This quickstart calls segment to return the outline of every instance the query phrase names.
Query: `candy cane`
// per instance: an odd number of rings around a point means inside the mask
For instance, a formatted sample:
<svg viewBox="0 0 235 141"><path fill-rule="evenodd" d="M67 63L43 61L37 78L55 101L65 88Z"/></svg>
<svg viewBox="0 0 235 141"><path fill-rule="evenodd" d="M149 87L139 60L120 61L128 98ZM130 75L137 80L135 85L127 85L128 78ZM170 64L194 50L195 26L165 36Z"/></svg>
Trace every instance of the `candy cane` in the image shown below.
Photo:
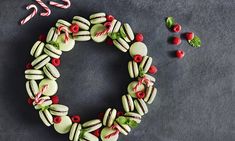
<svg viewBox="0 0 235 141"><path fill-rule="evenodd" d="M69 8L71 5L71 4L70 0L61 0L66 3L64 4L60 4L56 2L52 1L51 0L49 4L56 7L60 8L65 9Z"/></svg>
<svg viewBox="0 0 235 141"><path fill-rule="evenodd" d="M23 25L29 21L31 19L37 14L38 10L36 6L37 5L32 4L30 5L29 5L25 8L28 10L33 9L33 12L25 18L26 19L21 20L21 25Z"/></svg>
<svg viewBox="0 0 235 141"><path fill-rule="evenodd" d="M111 22L107 22L103 25L107 28L105 30L100 32L96 33L96 37L104 35L108 33L111 29Z"/></svg>
<svg viewBox="0 0 235 141"><path fill-rule="evenodd" d="M57 30L57 33L60 34L62 30L63 31L65 32L65 44L69 39L69 32L65 26L59 26Z"/></svg>
<svg viewBox="0 0 235 141"><path fill-rule="evenodd" d="M41 13L39 14L42 16L49 16L51 13L51 11L48 7L44 2L41 1L43 0L35 0L38 4L42 6L46 11L47 12Z"/></svg>
<svg viewBox="0 0 235 141"><path fill-rule="evenodd" d="M148 87L154 84L148 79L149 78L144 77L140 79L134 88L133 87L134 92L136 92L139 86L145 82L147 86Z"/></svg>
<svg viewBox="0 0 235 141"><path fill-rule="evenodd" d="M48 89L48 85L44 85L41 91L38 92L35 97L34 102L37 104L41 104L46 100L44 100L40 98L43 93Z"/></svg>
<svg viewBox="0 0 235 141"><path fill-rule="evenodd" d="M114 125L110 128L116 130L115 132L111 133L104 137L105 139L109 139L109 138L118 134L119 134L120 131L118 130L116 126L114 126Z"/></svg>

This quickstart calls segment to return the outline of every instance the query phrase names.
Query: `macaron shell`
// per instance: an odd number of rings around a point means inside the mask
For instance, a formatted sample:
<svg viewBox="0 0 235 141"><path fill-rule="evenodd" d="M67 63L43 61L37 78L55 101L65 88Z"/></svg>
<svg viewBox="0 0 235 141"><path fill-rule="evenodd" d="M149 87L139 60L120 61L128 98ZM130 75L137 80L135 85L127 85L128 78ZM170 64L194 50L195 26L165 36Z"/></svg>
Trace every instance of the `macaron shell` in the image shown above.
<svg viewBox="0 0 235 141"><path fill-rule="evenodd" d="M116 128L124 135L128 135L128 134L131 130L131 128L126 124L121 124L116 121L115 121L114 125L116 125Z"/></svg>
<svg viewBox="0 0 235 141"><path fill-rule="evenodd" d="M57 29L54 27L52 27L49 31L47 35L46 41L47 43L51 41L56 41L59 35L56 31Z"/></svg>
<svg viewBox="0 0 235 141"><path fill-rule="evenodd" d="M123 38L128 42L129 42L133 41L135 37L134 36L133 30L132 29L128 23L126 23L122 26L125 28L127 37Z"/></svg>
<svg viewBox="0 0 235 141"><path fill-rule="evenodd" d="M75 16L73 19L72 23L74 23L78 24L79 28L85 30L89 30L90 22L86 19L80 16Z"/></svg>
<svg viewBox="0 0 235 141"><path fill-rule="evenodd" d="M127 90L130 95L134 98L136 98L136 93L135 95L136 92L132 89L139 83L136 81L132 81L134 82L131 82L128 86ZM137 92L140 91L144 91L145 90L145 86L142 84L138 86L137 91Z"/></svg>
<svg viewBox="0 0 235 141"><path fill-rule="evenodd" d="M114 45L120 50L123 52L127 52L128 48L129 50L129 45L128 44L124 39L120 38L116 39L118 40L113 40Z"/></svg>
<svg viewBox="0 0 235 141"><path fill-rule="evenodd" d="M131 120L133 120L137 122L138 123L142 122L141 121L141 115L137 113L132 112L128 112L123 115Z"/></svg>
<svg viewBox="0 0 235 141"><path fill-rule="evenodd" d="M54 80L55 80L60 77L60 74L56 67L50 63L46 64L43 68L43 70L45 74L49 79Z"/></svg>
<svg viewBox="0 0 235 141"><path fill-rule="evenodd" d="M145 74L144 77L145 77L150 80L150 81L154 83L156 80L154 77L148 74ZM140 78L139 77L139 79L140 79Z"/></svg>
<svg viewBox="0 0 235 141"><path fill-rule="evenodd" d="M25 70L25 78L29 80L40 80L44 78L43 71L34 69L27 69L29 70Z"/></svg>
<svg viewBox="0 0 235 141"><path fill-rule="evenodd" d="M90 32L88 31L79 31L78 33L74 33L73 35L73 39L77 41L89 41L91 39Z"/></svg>
<svg viewBox="0 0 235 141"><path fill-rule="evenodd" d="M29 80L40 80L44 78L44 76L42 75L25 75L25 78Z"/></svg>
<svg viewBox="0 0 235 141"><path fill-rule="evenodd" d="M144 43L140 42L136 42L132 44L130 48L129 52L132 57L138 54L142 56L146 56L148 51L147 48L147 47Z"/></svg>
<svg viewBox="0 0 235 141"><path fill-rule="evenodd" d="M43 42L39 41L37 41L33 46L30 52L30 54L36 58L42 54L43 50L45 44Z"/></svg>
<svg viewBox="0 0 235 141"><path fill-rule="evenodd" d="M134 104L132 99L130 95L123 95L122 98L122 102L123 108L125 112L129 112L134 110ZM129 105L130 103L130 107Z"/></svg>
<svg viewBox="0 0 235 141"><path fill-rule="evenodd" d="M105 113L103 119L103 125L106 126L107 125L107 121L109 114L112 109L110 108L108 108Z"/></svg>
<svg viewBox="0 0 235 141"><path fill-rule="evenodd" d="M71 128L72 124L72 122L70 118L71 117L66 116L62 116L61 118L61 122L56 124L54 124L54 128L57 132L61 134L65 134L69 132Z"/></svg>
<svg viewBox="0 0 235 141"><path fill-rule="evenodd" d="M110 117L109 116L109 120L106 122L108 122L107 125L109 127L111 127L113 124L115 120L117 112L116 109L113 109Z"/></svg>
<svg viewBox="0 0 235 141"><path fill-rule="evenodd" d="M48 55L53 58L57 58L56 59L60 58L61 54L62 56L62 51L58 49L52 45L50 44L46 44L44 50L44 52Z"/></svg>
<svg viewBox="0 0 235 141"><path fill-rule="evenodd" d="M82 124L83 129L87 132L91 132L96 130L100 128L102 125L102 124L101 120L97 119L93 119L95 120L91 120L86 122Z"/></svg>
<svg viewBox="0 0 235 141"><path fill-rule="evenodd" d="M146 95L144 99L144 101L148 103L149 104L151 104L154 100L156 96L157 92L157 89L155 87L151 86L149 87L148 87L146 91Z"/></svg>
<svg viewBox="0 0 235 141"><path fill-rule="evenodd" d="M49 110L52 115L59 116L66 116L68 113L69 108L67 106L59 104L54 104L50 105L50 106Z"/></svg>
<svg viewBox="0 0 235 141"><path fill-rule="evenodd" d="M99 13L95 13L91 15L90 16L89 18L91 19L99 17L105 17L107 15L103 12L97 12Z"/></svg>
<svg viewBox="0 0 235 141"><path fill-rule="evenodd" d="M121 22L116 20L115 18L111 23L109 33L115 33L119 31L121 27Z"/></svg>
<svg viewBox="0 0 235 141"><path fill-rule="evenodd" d="M139 73L138 63L137 65L137 63L133 61L129 61L128 64L128 71L131 78L135 78L138 77Z"/></svg>
<svg viewBox="0 0 235 141"><path fill-rule="evenodd" d="M69 139L71 141L78 141L79 139L80 131L82 128L81 129L81 124L75 123L74 122L70 130Z"/></svg>
<svg viewBox="0 0 235 141"><path fill-rule="evenodd" d="M39 92L39 88L37 82L34 80L29 80L31 81L27 81L26 84L26 90L28 94L31 99L34 99L36 94Z"/></svg>
<svg viewBox="0 0 235 141"><path fill-rule="evenodd" d="M100 32L104 31L106 28L103 24L97 24L93 26L90 31L92 40L98 43L103 42L105 41L108 35L106 34L100 36L96 36L97 33Z"/></svg>
<svg viewBox="0 0 235 141"><path fill-rule="evenodd" d="M39 115L44 124L49 127L50 126L53 124L53 117L52 116L47 109L43 111L41 110L39 111Z"/></svg>
<svg viewBox="0 0 235 141"><path fill-rule="evenodd" d="M57 90L58 90L58 86L56 82L56 81L48 79L43 79L39 84L39 88L40 90L44 87L42 86L48 85L48 87L43 94L43 95L50 96L54 96L52 95L56 94Z"/></svg>
<svg viewBox="0 0 235 141"><path fill-rule="evenodd" d="M38 57L31 63L32 65L35 69L39 69L46 65L50 60L51 58L46 54L42 54L44 55L41 55Z"/></svg>
<svg viewBox="0 0 235 141"><path fill-rule="evenodd" d="M80 138L80 141L99 141L99 139L94 135L88 132L86 132L83 134L83 138Z"/></svg>
<svg viewBox="0 0 235 141"><path fill-rule="evenodd" d="M147 73L152 64L152 57L146 56L145 55L142 61L139 66L139 68L143 69L144 73Z"/></svg>
<svg viewBox="0 0 235 141"><path fill-rule="evenodd" d="M75 44L75 40L71 39L71 38L70 36L67 42L65 42L65 34L63 33L64 34L60 34L56 41L59 45L59 49L66 52L72 50L74 48Z"/></svg>
<svg viewBox="0 0 235 141"><path fill-rule="evenodd" d="M140 99L136 100L138 99L134 100L134 104L136 109L138 113L142 116L148 113L148 109L146 104L145 103L142 99ZM143 110L142 108L143 106Z"/></svg>
<svg viewBox="0 0 235 141"><path fill-rule="evenodd" d="M117 134L113 136L112 136L109 138L104 138L107 136L115 132L116 132L116 130L106 127L102 129L100 137L101 137L102 141L117 141L119 136L119 134Z"/></svg>

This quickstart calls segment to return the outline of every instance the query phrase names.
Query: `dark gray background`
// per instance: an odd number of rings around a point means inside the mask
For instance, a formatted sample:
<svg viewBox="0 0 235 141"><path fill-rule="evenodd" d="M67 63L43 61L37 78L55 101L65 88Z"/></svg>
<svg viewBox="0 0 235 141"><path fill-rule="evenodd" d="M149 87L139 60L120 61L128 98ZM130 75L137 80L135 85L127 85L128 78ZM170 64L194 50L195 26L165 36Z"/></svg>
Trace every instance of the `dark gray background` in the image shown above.
<svg viewBox="0 0 235 141"><path fill-rule="evenodd" d="M30 11L24 10L25 6L34 1L22 0L0 0L0 7L0 49L0 121L0 141L68 141L68 135L58 135L53 128L48 128L44 126L35 110L26 104L27 96L25 90L24 69L26 62L32 61L29 55L30 49L41 33L46 33L59 17L69 21L76 15L81 15L87 17L92 13L102 11L112 14L121 21L130 23L135 32L142 32L145 37L144 41L148 47L149 55L154 58L154 62L158 67L157 81L158 95L155 101L149 108L149 114L144 117L141 125L126 137L121 136L119 141L235 141L235 91L235 54L234 43L235 27L235 0L229 0L107 0L72 0L72 5L70 9L64 10L56 8L50 6L53 14L49 17L36 16L30 22L23 26L18 25L19 20L25 17ZM70 106L70 115L80 114L83 122L97 117L98 113L110 107L120 107L120 98L122 94L126 94L126 86L132 81L128 78L127 63L131 58L127 54L123 54L114 47L90 42L78 43L72 52L62 54L62 66L59 69L62 75L58 81L59 85L59 95L62 103ZM202 47L198 49L191 48L184 39L179 47L168 44L167 39L173 35L180 35L169 32L165 26L164 18L168 16L173 16L183 27L182 33L189 31L195 32L202 40ZM172 52L178 49L183 49L186 53L185 59L180 60L172 57Z"/></svg>

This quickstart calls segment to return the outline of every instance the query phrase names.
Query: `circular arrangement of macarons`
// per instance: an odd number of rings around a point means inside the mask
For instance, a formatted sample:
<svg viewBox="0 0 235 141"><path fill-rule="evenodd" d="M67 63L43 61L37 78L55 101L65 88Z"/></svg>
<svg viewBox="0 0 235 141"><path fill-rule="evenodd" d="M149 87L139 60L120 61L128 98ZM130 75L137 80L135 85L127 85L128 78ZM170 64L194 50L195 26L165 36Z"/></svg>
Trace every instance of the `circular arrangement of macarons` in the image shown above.
<svg viewBox="0 0 235 141"><path fill-rule="evenodd" d="M33 58L32 62L28 64L25 71L26 85L26 90L29 97L28 102L33 105L35 109L39 111L39 116L44 124L47 126L54 126L55 131L61 134L69 133L69 141L114 141L118 140L119 134L128 135L132 128L137 127L144 115L148 113L148 105L152 103L156 97L157 91L156 87L154 86L155 78L151 74L156 74L157 68L152 63L153 59L148 54L147 46L143 42L143 35L139 33L135 34L128 23L123 24L112 16L104 13L96 13L89 16L89 20L80 16L75 16L71 23L61 19L56 22L55 27L51 27L48 33L45 41L36 41L31 50L30 54ZM107 41L113 43L112 46L118 50L125 53L129 53L131 59L127 64L128 72L132 81L127 87L127 92L120 99L124 108L120 111L113 108L109 108L98 116L99 117L81 124L79 115L69 116L69 107L59 103L59 98L56 94L58 90L58 85L56 81L60 76L60 72L58 71L58 67L60 64L60 58L63 52L71 51L75 47L75 42L88 41L91 40L98 43Z"/></svg>

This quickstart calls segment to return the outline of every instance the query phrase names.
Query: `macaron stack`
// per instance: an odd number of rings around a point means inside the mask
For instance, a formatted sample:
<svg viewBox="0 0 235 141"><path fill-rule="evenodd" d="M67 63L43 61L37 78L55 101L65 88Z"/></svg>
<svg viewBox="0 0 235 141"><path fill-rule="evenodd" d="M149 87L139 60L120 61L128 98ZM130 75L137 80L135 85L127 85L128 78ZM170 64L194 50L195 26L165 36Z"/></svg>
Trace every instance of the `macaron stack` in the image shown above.
<svg viewBox="0 0 235 141"><path fill-rule="evenodd" d="M39 116L44 124L47 126L54 126L55 131L61 134L69 133L69 141L99 141L100 138L103 141L117 141L120 133L127 136L131 131L134 128L141 122L142 116L148 113L148 104L152 104L158 91L154 85L156 79L150 75L156 73L156 67L153 67L152 62L152 57L148 56L148 52L147 47L133 31L131 27L127 22L123 24L112 16L101 12L93 14L87 19L80 16L74 16L72 22L70 22L60 19L56 22L55 26L50 28L45 41L36 41L31 50L30 54L33 58L31 63L27 67L25 71L26 85L26 91L29 97L28 102L33 105L35 109L39 111ZM123 95L121 98L124 114L120 114L121 112L113 108L109 108L104 112L104 116L99 119L94 119L80 124L80 116L69 116L69 107L60 103L57 95L58 89L57 79L59 79L60 75L58 68L62 54L65 52L71 51L75 46L75 41L88 41L92 39L95 42L99 43L111 40L116 49L120 50L122 52L129 52L130 57L133 58L127 63L129 76L133 79L127 87L127 94Z"/></svg>

